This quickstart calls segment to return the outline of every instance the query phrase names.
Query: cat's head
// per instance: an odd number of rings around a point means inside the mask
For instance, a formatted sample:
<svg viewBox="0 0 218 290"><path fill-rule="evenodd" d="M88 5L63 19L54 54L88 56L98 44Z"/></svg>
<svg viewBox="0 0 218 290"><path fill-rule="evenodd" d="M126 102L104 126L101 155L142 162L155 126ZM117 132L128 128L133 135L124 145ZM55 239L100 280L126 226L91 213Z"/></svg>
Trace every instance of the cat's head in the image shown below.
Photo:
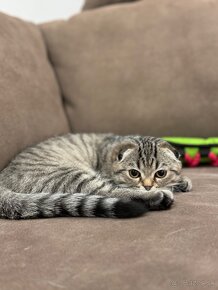
<svg viewBox="0 0 218 290"><path fill-rule="evenodd" d="M154 188L169 186L175 184L179 177L181 171L182 165L179 159L179 154L176 149L171 146L168 142L158 138L150 137L131 136L129 137L124 137L116 142L112 147L111 154L108 156L110 165L111 176L115 181L117 183L123 183L129 186L143 187L147 190Z"/></svg>

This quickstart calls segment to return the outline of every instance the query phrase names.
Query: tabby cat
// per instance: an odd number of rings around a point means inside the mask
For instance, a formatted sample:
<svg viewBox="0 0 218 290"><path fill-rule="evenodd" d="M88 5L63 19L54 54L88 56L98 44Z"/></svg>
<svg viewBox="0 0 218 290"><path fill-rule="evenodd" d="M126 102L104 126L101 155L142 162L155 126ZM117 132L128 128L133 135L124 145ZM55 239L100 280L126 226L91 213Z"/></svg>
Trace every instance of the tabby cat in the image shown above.
<svg viewBox="0 0 218 290"><path fill-rule="evenodd" d="M182 191L190 191L192 182L186 177L181 176L181 164L176 151L171 145L159 138L136 136L118 136L110 134L69 134L61 137L54 137L33 147L28 148L19 154L0 174L0 218L19 219L60 216L115 217L120 218L140 216L149 210L167 209L173 204L173 192Z"/></svg>

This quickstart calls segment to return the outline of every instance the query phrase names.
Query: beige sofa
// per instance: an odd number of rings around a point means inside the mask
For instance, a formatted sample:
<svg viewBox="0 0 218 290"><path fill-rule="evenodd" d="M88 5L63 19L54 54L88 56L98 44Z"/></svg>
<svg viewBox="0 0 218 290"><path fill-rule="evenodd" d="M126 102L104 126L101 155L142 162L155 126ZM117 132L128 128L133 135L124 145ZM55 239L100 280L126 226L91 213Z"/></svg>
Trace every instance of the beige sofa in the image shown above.
<svg viewBox="0 0 218 290"><path fill-rule="evenodd" d="M111 132L123 134L139 134L161 136L218 136L218 1L208 0L187 0L179 1L169 0L119 1L88 0L83 12L66 21L57 21L37 26L0 13L0 166L1 170L21 149L52 136L71 132ZM0 220L0 290L72 289L89 290L113 289L118 290L146 289L150 290L189 289L218 289L218 283L218 177L218 169L210 167L183 170L193 180L194 188L191 193L178 194L175 204L170 211L152 212L140 218L127 220L75 218L59 218L18 221Z"/></svg>

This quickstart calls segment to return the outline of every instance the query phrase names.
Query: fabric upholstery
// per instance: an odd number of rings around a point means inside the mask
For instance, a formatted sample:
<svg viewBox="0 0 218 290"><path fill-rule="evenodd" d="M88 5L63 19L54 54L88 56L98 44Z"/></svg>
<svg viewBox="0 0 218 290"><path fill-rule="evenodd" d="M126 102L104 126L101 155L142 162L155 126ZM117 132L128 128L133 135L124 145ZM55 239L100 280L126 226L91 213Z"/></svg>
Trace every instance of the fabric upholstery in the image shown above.
<svg viewBox="0 0 218 290"><path fill-rule="evenodd" d="M63 110L60 96L60 92L52 69L49 63L46 50L41 33L38 27L34 25L0 13L0 18L0 170L21 150L25 147L43 140L51 136L68 132L69 129L66 117Z"/></svg>
<svg viewBox="0 0 218 290"><path fill-rule="evenodd" d="M217 247L218 241L218 220L217 216L218 210L218 196L217 192L218 182L218 169L210 168L185 169L186 174L193 179L194 189L191 193L177 194L175 206L169 211L151 212L140 218L124 220L89 218L64 218L16 221L0 220L1 243L0 260L0 280L1 290L19 290L24 289L33 290L44 289L49 290L60 289L95 290L108 289L119 290L123 289L130 290L134 289L141 290L147 289L152 290L217 289L218 285L217 267L218 255Z"/></svg>
<svg viewBox="0 0 218 290"><path fill-rule="evenodd" d="M200 136L204 137L218 135L217 125L218 121L218 94L217 85L218 63L218 2L209 0L186 0L182 1L166 0L157 1L147 0L110 6L85 12L73 17L68 21L50 23L42 26L50 57L54 66L66 103L66 108L72 129L76 132L110 132L126 134L137 133L149 135L194 136Z"/></svg>

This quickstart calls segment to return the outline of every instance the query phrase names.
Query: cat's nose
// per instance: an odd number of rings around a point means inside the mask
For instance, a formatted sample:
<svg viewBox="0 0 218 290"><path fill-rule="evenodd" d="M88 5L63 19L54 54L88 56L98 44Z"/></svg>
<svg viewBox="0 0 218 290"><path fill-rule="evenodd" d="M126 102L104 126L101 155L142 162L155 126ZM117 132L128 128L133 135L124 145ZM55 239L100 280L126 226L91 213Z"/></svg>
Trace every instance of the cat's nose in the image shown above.
<svg viewBox="0 0 218 290"><path fill-rule="evenodd" d="M151 186L144 186L144 188L148 191L153 187Z"/></svg>
<svg viewBox="0 0 218 290"><path fill-rule="evenodd" d="M145 178L143 181L143 185L146 190L149 191L153 186L154 181L150 178Z"/></svg>

